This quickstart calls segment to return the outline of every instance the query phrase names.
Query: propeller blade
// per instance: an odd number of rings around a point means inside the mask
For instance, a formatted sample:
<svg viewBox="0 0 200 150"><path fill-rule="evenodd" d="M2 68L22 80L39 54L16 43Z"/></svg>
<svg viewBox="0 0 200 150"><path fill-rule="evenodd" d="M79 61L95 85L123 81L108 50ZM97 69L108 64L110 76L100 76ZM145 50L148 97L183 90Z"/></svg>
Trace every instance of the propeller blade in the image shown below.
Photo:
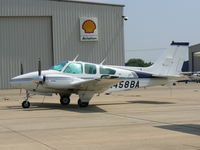
<svg viewBox="0 0 200 150"><path fill-rule="evenodd" d="M41 76L41 61L39 57L38 66L38 76Z"/></svg>
<svg viewBox="0 0 200 150"><path fill-rule="evenodd" d="M20 72L22 76L24 73L23 68L23 64L21 62L20 67Z"/></svg>

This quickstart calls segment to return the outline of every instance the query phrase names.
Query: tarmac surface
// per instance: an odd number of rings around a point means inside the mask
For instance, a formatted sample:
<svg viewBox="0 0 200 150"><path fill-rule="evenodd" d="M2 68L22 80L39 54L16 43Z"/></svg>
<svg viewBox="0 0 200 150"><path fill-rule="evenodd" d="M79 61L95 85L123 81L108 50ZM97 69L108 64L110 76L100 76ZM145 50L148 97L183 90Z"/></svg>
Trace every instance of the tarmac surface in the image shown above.
<svg viewBox="0 0 200 150"><path fill-rule="evenodd" d="M123 92L114 93L110 95L95 96L92 100L89 107L80 109L77 105L78 96L72 96L71 104L67 106L61 106L59 103L59 96L46 97L43 102L43 96L33 96L30 100L32 106L28 109L22 109L21 104L23 97L19 95L19 90L0 90L0 150L89 150L175 150L200 150L200 85L196 84L191 84L187 85L181 85L170 87L156 87Z"/></svg>

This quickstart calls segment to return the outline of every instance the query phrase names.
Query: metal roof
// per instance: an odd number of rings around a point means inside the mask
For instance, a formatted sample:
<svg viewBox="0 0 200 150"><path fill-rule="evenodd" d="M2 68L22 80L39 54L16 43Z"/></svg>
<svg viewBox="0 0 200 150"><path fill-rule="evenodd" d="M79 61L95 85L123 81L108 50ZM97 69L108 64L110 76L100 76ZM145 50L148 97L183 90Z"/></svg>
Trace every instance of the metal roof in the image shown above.
<svg viewBox="0 0 200 150"><path fill-rule="evenodd" d="M192 45L191 44L190 48L198 46L200 46L199 42L198 44Z"/></svg>
<svg viewBox="0 0 200 150"><path fill-rule="evenodd" d="M121 4L113 4L109 3L97 2L83 1L79 0L48 0L51 1L56 1L60 2L58 1L63 2L67 2L80 3L90 4L99 5L107 5L112 6L125 7L125 5Z"/></svg>

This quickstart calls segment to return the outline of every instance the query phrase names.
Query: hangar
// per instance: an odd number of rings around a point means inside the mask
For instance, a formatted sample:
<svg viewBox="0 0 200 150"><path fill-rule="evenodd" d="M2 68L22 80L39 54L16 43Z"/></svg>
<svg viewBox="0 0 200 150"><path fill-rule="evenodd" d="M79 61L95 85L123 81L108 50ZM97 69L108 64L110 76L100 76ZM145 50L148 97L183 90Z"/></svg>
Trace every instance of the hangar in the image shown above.
<svg viewBox="0 0 200 150"><path fill-rule="evenodd" d="M189 67L190 71L195 72L200 71L200 54L199 56L200 50L200 44L195 44L197 45L190 46L189 49Z"/></svg>
<svg viewBox="0 0 200 150"><path fill-rule="evenodd" d="M83 61L87 61L95 63L99 63L106 58L105 64L118 65L123 65L125 61L124 58L124 28L123 11L124 5L110 4L89 2L66 0L0 0L0 62L0 70L1 74L0 79L0 88L10 88L9 82L10 78L20 74L20 64L22 63L24 68L24 72L28 72L37 70L37 62L40 57L42 64L42 69L47 69L54 64L64 60L73 60L77 54L79 56L79 60Z"/></svg>

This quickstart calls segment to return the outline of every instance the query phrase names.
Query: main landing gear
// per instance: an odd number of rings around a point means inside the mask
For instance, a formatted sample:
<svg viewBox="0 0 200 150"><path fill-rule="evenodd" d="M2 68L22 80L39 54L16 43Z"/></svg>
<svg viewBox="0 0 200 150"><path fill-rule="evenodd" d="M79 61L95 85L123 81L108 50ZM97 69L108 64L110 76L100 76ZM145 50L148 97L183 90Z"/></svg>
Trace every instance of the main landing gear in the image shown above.
<svg viewBox="0 0 200 150"><path fill-rule="evenodd" d="M31 95L27 92L29 91L26 91L26 98L22 103L22 107L25 108L25 109L30 107L30 102L28 100L30 96Z"/></svg>
<svg viewBox="0 0 200 150"><path fill-rule="evenodd" d="M63 105L68 105L70 102L70 96L64 95L60 95L60 103Z"/></svg>
<svg viewBox="0 0 200 150"><path fill-rule="evenodd" d="M82 102L80 98L78 101L79 108L80 107L87 107L89 104L89 102Z"/></svg>
<svg viewBox="0 0 200 150"><path fill-rule="evenodd" d="M89 104L89 102L92 98L94 94L93 92L79 91L78 95L79 95L78 103L79 107L87 107Z"/></svg>
<svg viewBox="0 0 200 150"><path fill-rule="evenodd" d="M63 105L69 105L70 101L70 95L60 95L60 103ZM89 104L89 102L84 102L80 100L82 99L78 99L78 103L79 107L87 107Z"/></svg>

